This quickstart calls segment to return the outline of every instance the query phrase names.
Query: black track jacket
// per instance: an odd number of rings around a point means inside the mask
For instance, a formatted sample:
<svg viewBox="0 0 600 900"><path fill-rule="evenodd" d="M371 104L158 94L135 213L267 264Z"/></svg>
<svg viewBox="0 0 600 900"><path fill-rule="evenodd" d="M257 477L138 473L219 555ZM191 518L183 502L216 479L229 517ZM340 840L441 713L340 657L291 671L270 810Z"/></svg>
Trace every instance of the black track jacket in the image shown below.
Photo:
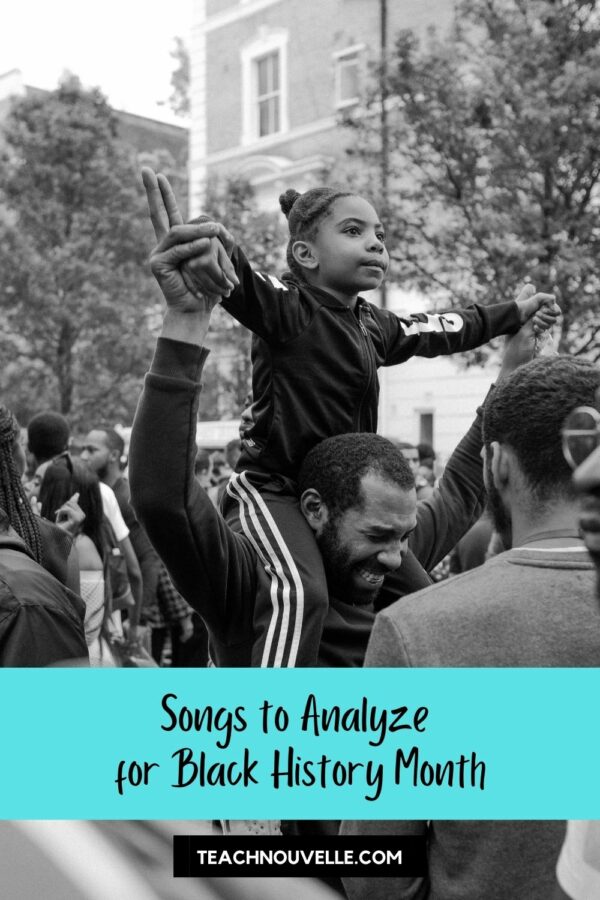
<svg viewBox="0 0 600 900"><path fill-rule="evenodd" d="M434 357L475 349L497 335L515 333L521 327L517 305L513 301L491 306L473 306L436 315L417 314L404 318L360 298L354 311L326 291L288 278L283 282L253 270L242 252L237 247L231 257L241 284L221 305L252 333L253 390L252 421L245 433L238 470L266 471L296 479L300 465L310 449L325 438L351 432L376 432L379 386L376 369L405 362L413 356Z"/></svg>

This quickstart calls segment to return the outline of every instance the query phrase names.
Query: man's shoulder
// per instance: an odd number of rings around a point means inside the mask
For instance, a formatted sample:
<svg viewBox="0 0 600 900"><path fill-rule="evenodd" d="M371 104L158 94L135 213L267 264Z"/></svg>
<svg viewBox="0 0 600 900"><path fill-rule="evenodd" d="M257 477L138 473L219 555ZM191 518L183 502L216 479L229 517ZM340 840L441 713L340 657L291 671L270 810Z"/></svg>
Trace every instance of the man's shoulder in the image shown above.
<svg viewBox="0 0 600 900"><path fill-rule="evenodd" d="M130 490L129 483L126 477L122 475L116 480L112 486L112 489L119 503L130 503Z"/></svg>
<svg viewBox="0 0 600 900"><path fill-rule="evenodd" d="M99 481L99 486L100 492L105 514L106 514L106 507L111 506L118 505L115 493L113 489L103 481Z"/></svg>
<svg viewBox="0 0 600 900"><path fill-rule="evenodd" d="M116 539L120 542L129 536L129 527L125 520L116 495L113 489L105 483L100 480L99 484L104 515L108 520L115 534Z"/></svg>
<svg viewBox="0 0 600 900"><path fill-rule="evenodd" d="M590 627L597 616L594 593L594 572L576 552L537 554L514 548L498 555L481 566L398 600L378 615L370 648L371 664L393 665L396 656L410 666L569 665L594 664L580 661L596 659L600 642L598 630ZM573 578L573 566L579 570L577 577Z"/></svg>
<svg viewBox="0 0 600 900"><path fill-rule="evenodd" d="M393 621L401 621L405 623L414 619L418 621L424 618L448 612L450 603L453 611L463 610L467 612L478 605L483 593L489 596L489 587L502 577L500 573L507 564L506 554L501 554L478 567L431 585L397 600L379 614Z"/></svg>
<svg viewBox="0 0 600 900"><path fill-rule="evenodd" d="M523 584L525 579L539 581L541 591L545 591L543 573L556 572L559 578L575 569L592 573L593 565L585 552L578 552L580 548L559 551L535 552L526 548L515 548L503 552L477 567L421 589L397 600L379 614L393 620L409 621L414 618L421 620L425 616L439 616L448 612L450 603L453 613L483 610L483 599L487 608L494 604L506 607L511 600L521 603L522 592L513 593L513 584Z"/></svg>
<svg viewBox="0 0 600 900"><path fill-rule="evenodd" d="M131 496L129 482L123 475L112 485L112 490L114 494L120 511L127 526L132 532L138 525L131 501Z"/></svg>

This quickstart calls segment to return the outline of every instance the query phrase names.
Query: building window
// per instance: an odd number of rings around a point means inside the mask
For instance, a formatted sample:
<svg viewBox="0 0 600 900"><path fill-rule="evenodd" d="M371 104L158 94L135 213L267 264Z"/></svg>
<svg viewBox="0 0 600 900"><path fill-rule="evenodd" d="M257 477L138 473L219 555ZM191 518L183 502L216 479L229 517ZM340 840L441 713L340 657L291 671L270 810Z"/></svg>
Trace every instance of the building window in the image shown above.
<svg viewBox="0 0 600 900"><path fill-rule="evenodd" d="M286 68L287 64L287 32L278 30L273 32L261 28L257 38L243 48L241 53L242 85L242 144L247 144L288 130L286 86L287 80Z"/></svg>
<svg viewBox="0 0 600 900"><path fill-rule="evenodd" d="M280 131L280 106L281 102L280 87L280 52L275 51L255 61L256 99L258 123L258 137L276 133Z"/></svg>
<svg viewBox="0 0 600 900"><path fill-rule="evenodd" d="M339 52L334 55L335 77L335 104L338 109L357 103L360 95L362 72L362 55L363 45L351 47Z"/></svg>

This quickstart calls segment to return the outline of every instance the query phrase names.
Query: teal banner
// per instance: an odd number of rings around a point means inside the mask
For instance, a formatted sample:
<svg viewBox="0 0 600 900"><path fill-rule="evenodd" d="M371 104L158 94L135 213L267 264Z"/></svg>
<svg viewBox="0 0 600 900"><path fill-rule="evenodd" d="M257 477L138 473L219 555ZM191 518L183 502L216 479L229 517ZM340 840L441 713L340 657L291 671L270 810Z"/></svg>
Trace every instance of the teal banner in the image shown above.
<svg viewBox="0 0 600 900"><path fill-rule="evenodd" d="M2 738L0 742L0 819L339 819L600 819L599 711L600 669L370 669L366 670L130 669L110 670L16 669L0 671Z"/></svg>

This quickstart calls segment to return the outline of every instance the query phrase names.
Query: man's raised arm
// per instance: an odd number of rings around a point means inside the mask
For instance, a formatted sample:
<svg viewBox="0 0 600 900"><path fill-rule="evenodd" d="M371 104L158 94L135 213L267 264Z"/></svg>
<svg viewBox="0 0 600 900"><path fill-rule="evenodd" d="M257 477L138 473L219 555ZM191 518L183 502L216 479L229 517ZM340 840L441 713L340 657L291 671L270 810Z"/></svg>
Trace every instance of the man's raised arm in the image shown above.
<svg viewBox="0 0 600 900"><path fill-rule="evenodd" d="M219 299L217 295L201 296L189 290L181 272L181 263L210 250L210 239L219 233L220 226L210 223L183 225L162 194L160 182L149 169L144 171L144 179L151 217L158 243L150 257L150 264L167 304L161 333L134 420L130 451L130 477L132 504L158 553L165 563L178 590L203 617L218 649L252 643L252 620L256 573L253 552L244 538L232 533L194 477L196 424L200 393L200 378L208 350L204 348L212 309ZM220 659L228 659L225 650Z"/></svg>
<svg viewBox="0 0 600 900"><path fill-rule="evenodd" d="M418 526L411 538L409 547L419 563L428 572L445 557L481 514L485 500L481 451L481 418L479 414L451 456L438 486L431 497L418 504ZM531 319L514 335L506 338L498 380L504 378L519 366L535 357L535 333ZM525 290L529 294L535 293L530 285Z"/></svg>

